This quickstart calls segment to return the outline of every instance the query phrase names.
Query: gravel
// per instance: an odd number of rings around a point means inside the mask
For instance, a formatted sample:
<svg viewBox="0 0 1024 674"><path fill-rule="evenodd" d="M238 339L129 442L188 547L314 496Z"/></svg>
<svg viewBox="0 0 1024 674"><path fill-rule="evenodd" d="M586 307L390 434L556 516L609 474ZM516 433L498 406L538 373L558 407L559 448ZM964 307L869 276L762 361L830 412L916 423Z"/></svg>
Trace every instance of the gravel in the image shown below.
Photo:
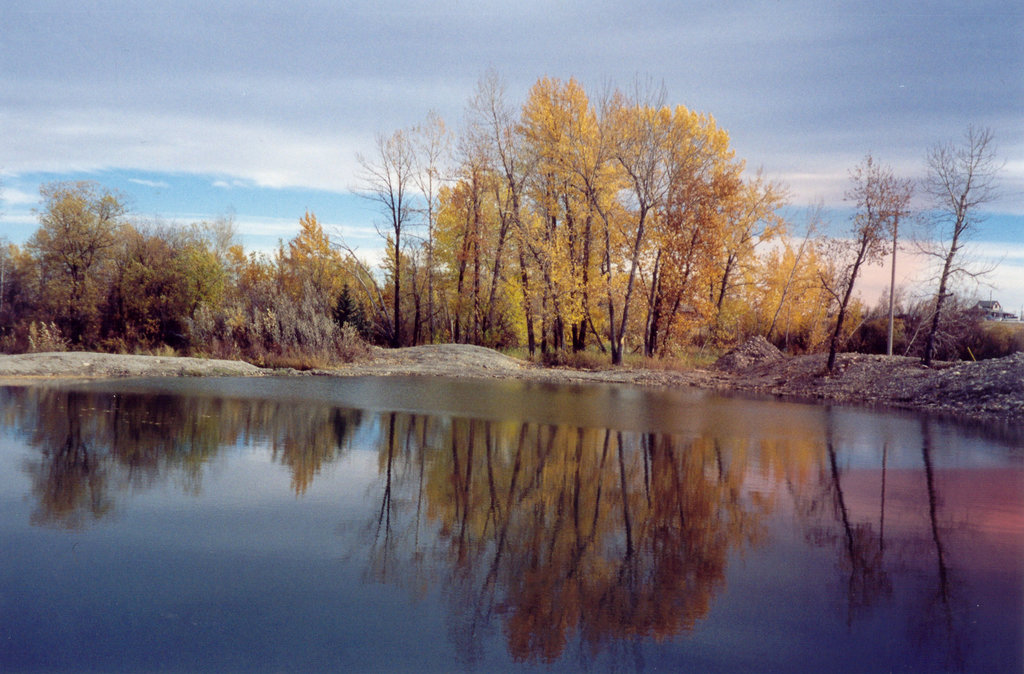
<svg viewBox="0 0 1024 674"><path fill-rule="evenodd" d="M541 367L477 346L448 344L395 349L374 349L368 359L334 369L299 372L292 370L266 370L241 361L74 352L0 355L0 383L24 383L25 379L180 376L261 376L266 375L375 376L408 375L522 379L565 384L594 382L666 387L699 387L708 389L755 392L798 399L920 410L1004 425L1024 426L1024 353L980 362L938 363L927 369L918 359L847 353L838 355L836 372L827 373L825 354L789 357L762 338L753 338L722 357L712 368L680 371L615 368L593 371Z"/></svg>

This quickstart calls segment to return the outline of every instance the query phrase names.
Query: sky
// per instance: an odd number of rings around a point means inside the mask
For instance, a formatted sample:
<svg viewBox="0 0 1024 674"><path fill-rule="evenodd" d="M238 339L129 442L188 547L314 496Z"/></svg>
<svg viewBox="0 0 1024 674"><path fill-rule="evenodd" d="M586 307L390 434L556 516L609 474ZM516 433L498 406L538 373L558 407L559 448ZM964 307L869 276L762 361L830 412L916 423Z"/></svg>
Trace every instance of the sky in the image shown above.
<svg viewBox="0 0 1024 674"><path fill-rule="evenodd" d="M794 212L818 201L835 210L838 231L848 222L843 195L849 184L848 171L868 153L903 177L921 178L928 147L961 139L969 125L991 128L1004 168L1000 176L1001 198L990 204L989 226L978 234L976 255L1000 263L978 295L998 299L1012 312L1024 308L1024 5L1014 0L976 2L787 0L709 3L641 0L493 2L489 0L244 2L237 0L200 1L3 0L0 14L0 235L20 244L36 230L39 186L50 181L88 179L122 192L135 216L182 223L233 215L247 248L266 249L293 236L306 209L362 253L373 257L382 247L373 225L382 219L370 201L360 198L359 154L371 155L375 137L422 122L433 111L458 131L467 101L488 68L496 71L507 85L508 100L519 106L539 77L575 78L593 94L610 85L626 89L638 78L664 84L668 102L710 114L729 133L736 155L788 187ZM872 304L885 283L880 268L869 273L861 293ZM925 292L928 273L909 264L899 278Z"/></svg>

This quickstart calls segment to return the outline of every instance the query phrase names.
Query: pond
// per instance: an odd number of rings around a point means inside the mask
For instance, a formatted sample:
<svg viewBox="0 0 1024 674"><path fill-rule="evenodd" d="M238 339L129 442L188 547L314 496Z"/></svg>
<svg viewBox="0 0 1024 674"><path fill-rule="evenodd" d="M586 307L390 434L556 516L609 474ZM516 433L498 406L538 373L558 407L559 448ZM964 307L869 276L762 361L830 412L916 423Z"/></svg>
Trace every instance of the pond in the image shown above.
<svg viewBox="0 0 1024 674"><path fill-rule="evenodd" d="M527 383L426 378L299 378L129 380L0 388L0 671L535 671L1023 671L1024 659L1024 428L987 429L913 414L610 385L559 387Z"/></svg>

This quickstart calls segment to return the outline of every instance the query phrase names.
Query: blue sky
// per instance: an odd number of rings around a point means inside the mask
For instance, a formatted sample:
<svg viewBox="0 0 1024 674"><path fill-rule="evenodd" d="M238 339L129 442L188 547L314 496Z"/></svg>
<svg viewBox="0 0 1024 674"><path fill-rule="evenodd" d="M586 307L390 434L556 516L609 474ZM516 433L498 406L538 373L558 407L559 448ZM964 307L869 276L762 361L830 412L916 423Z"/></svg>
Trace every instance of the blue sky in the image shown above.
<svg viewBox="0 0 1024 674"><path fill-rule="evenodd" d="M39 183L85 177L122 191L138 215L185 223L233 213L247 247L266 247L292 235L307 208L367 255L378 249L372 205L351 193L359 187L357 153L370 154L375 136L421 122L433 110L458 130L467 99L488 67L506 79L509 99L518 104L540 76L575 77L592 93L610 83L627 88L638 75L664 83L669 100L712 115L729 133L738 156L789 186L795 207L819 201L840 208L849 170L868 152L906 177L921 177L927 147L960 138L969 124L991 127L1005 167L992 230L978 237L982 250L993 244L1004 257L990 291L1008 307L1024 306L1024 8L1019 2L773 1L703 3L623 1L567 2L333 2L250 3L242 1L133 3L96 0L5 0L0 19L0 212L0 233L19 243L34 231Z"/></svg>

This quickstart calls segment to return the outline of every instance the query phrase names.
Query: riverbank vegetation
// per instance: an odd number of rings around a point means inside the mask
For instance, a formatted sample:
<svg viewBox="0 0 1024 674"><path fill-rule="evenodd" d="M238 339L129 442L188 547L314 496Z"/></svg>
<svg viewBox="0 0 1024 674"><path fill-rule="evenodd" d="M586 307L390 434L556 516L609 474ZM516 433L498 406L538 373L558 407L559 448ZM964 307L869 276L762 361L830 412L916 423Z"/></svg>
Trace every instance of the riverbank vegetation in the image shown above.
<svg viewBox="0 0 1024 674"><path fill-rule="evenodd" d="M699 359L758 334L792 354L851 347L877 353L882 310L870 308L850 292L862 264L891 254L898 220L906 217L912 186L869 157L851 172L854 231L864 235L859 246L823 235L814 223L798 234L784 216L786 189L747 169L712 116L666 104L658 87L641 85L591 98L575 80L540 79L520 107L509 101L498 76L482 78L458 134L433 115L423 124L379 137L373 155L361 157L364 193L380 207L386 253L379 263L361 258L341 237L330 235L311 211L300 216L298 233L269 256L242 248L230 217L183 227L145 221L126 212L126 198L94 183L58 183L42 186L38 230L24 246L9 245L0 250L0 350L11 352L82 349L129 353L173 353L244 359L262 365L314 368L357 359L371 342L392 347L451 342L519 350L543 364L620 364L637 359ZM943 284L938 297L911 303L896 298L892 314L895 354L948 358L998 356L1021 348L1021 333L987 330Z"/></svg>

